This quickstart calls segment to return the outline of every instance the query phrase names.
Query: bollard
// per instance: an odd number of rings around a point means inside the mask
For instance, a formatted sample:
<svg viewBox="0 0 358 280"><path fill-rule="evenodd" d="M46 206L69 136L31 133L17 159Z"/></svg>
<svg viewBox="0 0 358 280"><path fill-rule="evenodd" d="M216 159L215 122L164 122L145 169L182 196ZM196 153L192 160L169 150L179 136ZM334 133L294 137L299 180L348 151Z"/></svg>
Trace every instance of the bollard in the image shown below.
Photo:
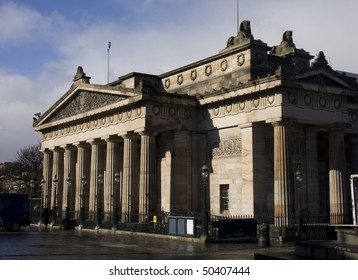
<svg viewBox="0 0 358 280"><path fill-rule="evenodd" d="M269 225L263 223L259 225L259 231L258 246L261 247L270 247L271 243L270 245L269 229Z"/></svg>

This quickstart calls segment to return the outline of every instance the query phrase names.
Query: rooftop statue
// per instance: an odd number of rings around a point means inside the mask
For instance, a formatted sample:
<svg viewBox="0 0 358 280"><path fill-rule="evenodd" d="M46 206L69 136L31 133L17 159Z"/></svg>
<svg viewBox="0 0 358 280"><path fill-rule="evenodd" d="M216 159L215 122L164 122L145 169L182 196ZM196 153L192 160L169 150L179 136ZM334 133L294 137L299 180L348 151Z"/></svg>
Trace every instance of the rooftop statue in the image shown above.
<svg viewBox="0 0 358 280"><path fill-rule="evenodd" d="M328 66L328 61L326 59L325 55L323 51L320 51L319 53L312 64L312 66Z"/></svg>
<svg viewBox="0 0 358 280"><path fill-rule="evenodd" d="M235 36L231 36L227 41L227 47L233 46L236 45L247 42L254 39L252 34L251 32L250 21L246 20L245 20L241 22L239 31L236 37Z"/></svg>
<svg viewBox="0 0 358 280"><path fill-rule="evenodd" d="M75 76L74 77L73 81L75 82L79 81L77 82L89 83L90 77L87 77L83 70L82 66L78 66L77 68L77 72Z"/></svg>
<svg viewBox="0 0 358 280"><path fill-rule="evenodd" d="M273 54L279 56L285 56L287 55L295 52L296 48L295 43L294 45L292 36L293 32L291 31L285 31L283 35L282 40L279 46L274 46L271 50L271 54Z"/></svg>
<svg viewBox="0 0 358 280"><path fill-rule="evenodd" d="M86 77L86 75L83 70L82 66L78 66L77 69L76 75L75 75L73 80L75 81Z"/></svg>

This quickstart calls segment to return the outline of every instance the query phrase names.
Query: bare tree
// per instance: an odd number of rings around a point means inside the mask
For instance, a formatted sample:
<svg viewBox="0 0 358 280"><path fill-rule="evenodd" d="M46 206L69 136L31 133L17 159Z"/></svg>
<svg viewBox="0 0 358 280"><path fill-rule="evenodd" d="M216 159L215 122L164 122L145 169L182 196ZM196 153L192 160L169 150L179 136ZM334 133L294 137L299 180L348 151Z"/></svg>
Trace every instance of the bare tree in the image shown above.
<svg viewBox="0 0 358 280"><path fill-rule="evenodd" d="M18 151L17 154L16 160L21 166L21 173L22 181L28 188L32 179L34 185L32 191L36 197L36 190L40 188L40 184L42 176L43 162L43 154L40 150L40 144L35 145L31 145Z"/></svg>

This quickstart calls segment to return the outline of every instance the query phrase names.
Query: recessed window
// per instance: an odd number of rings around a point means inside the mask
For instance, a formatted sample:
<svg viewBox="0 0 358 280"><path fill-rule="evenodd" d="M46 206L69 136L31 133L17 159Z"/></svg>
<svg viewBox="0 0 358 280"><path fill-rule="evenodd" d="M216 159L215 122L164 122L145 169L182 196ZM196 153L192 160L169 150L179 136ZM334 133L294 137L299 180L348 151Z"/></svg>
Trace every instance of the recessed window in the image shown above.
<svg viewBox="0 0 358 280"><path fill-rule="evenodd" d="M229 185L220 185L220 212L222 213L226 211L229 211Z"/></svg>

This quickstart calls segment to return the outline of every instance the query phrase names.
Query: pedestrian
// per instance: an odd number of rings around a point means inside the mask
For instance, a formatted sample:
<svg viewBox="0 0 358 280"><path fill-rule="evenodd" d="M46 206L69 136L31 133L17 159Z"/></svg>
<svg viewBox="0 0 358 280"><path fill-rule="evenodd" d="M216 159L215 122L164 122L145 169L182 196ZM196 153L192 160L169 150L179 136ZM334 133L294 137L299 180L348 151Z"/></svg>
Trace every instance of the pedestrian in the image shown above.
<svg viewBox="0 0 358 280"><path fill-rule="evenodd" d="M41 215L42 222L45 226L45 231L47 231L47 227L49 222L50 214L49 209L46 207L45 207L42 212Z"/></svg>

